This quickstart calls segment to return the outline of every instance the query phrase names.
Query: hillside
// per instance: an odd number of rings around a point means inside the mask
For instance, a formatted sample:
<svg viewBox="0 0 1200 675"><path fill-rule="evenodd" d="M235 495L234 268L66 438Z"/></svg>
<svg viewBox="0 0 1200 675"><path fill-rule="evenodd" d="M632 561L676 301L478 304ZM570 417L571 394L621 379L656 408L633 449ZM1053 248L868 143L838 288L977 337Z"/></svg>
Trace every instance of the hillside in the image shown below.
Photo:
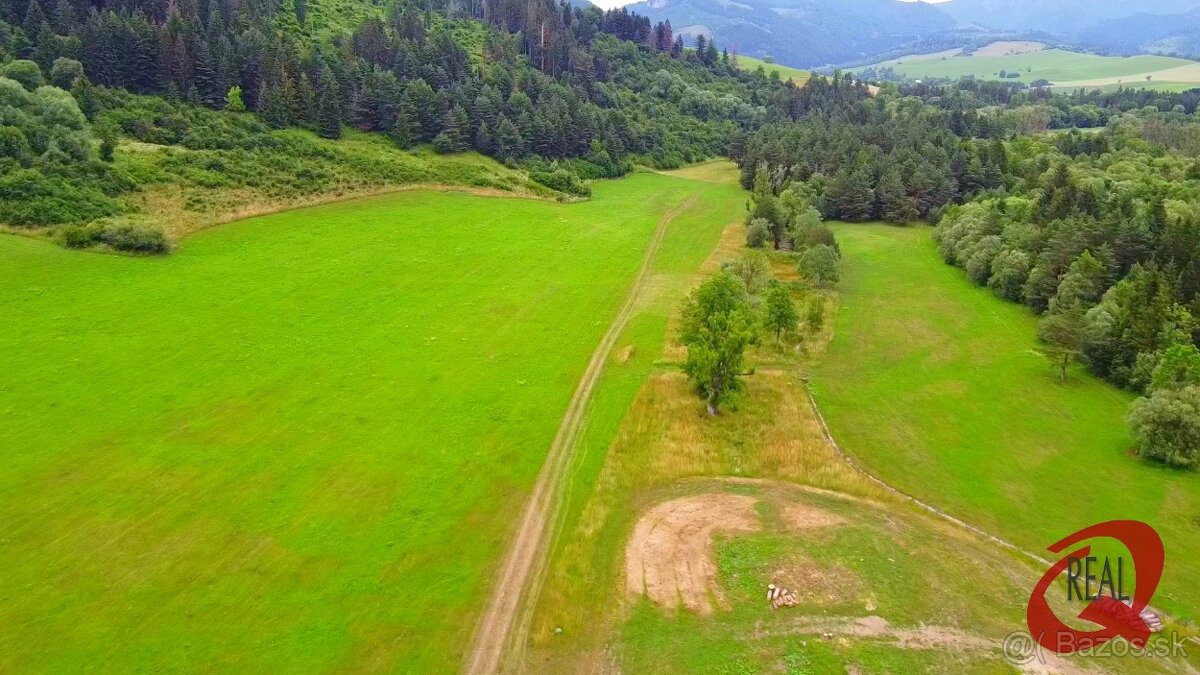
<svg viewBox="0 0 1200 675"><path fill-rule="evenodd" d="M1041 30L1061 34L1074 34L1096 23L1119 19L1136 14L1152 14L1159 15L1176 14L1200 8L1198 0L1149 0L1132 4L1124 0L1055 0L1051 2L1040 0L950 0L938 5L938 9L962 23L998 30Z"/></svg>
<svg viewBox="0 0 1200 675"><path fill-rule="evenodd" d="M956 22L931 5L890 0L853 0L848 2L830 3L817 0L785 0L779 3L760 0L651 0L630 5L629 9L659 21L669 20L677 33L691 37L701 34L714 38L720 47L757 58L770 57L780 63L802 68L840 63L859 59L909 43L922 37L952 29Z"/></svg>
<svg viewBox="0 0 1200 675"><path fill-rule="evenodd" d="M1186 13L1167 15L1148 14L1144 13L1096 24L1081 32L1078 39L1080 43L1116 54L1159 53L1191 57L1200 56L1200 8Z"/></svg>
<svg viewBox="0 0 1200 675"><path fill-rule="evenodd" d="M563 13L550 1L517 2L484 17L482 7L357 4L354 11L331 16L330 6L298 4L291 14L271 12L253 3L232 4L226 13L152 2L153 12L132 12L118 2L93 8L75 0L44 8L45 0L0 2L0 104L14 112L5 117L0 175L0 228L54 239L74 248L94 247L140 253L163 252L189 231L237 217L329 199L384 191L411 184L449 184L566 199L587 197L586 179L623 176L638 165L669 168L725 154L732 130L753 128L766 112L761 104L790 85L739 71L714 50L686 50L667 27L628 13L576 7ZM527 21L540 26L536 43L528 36ZM468 150L495 160L469 159Z"/></svg>

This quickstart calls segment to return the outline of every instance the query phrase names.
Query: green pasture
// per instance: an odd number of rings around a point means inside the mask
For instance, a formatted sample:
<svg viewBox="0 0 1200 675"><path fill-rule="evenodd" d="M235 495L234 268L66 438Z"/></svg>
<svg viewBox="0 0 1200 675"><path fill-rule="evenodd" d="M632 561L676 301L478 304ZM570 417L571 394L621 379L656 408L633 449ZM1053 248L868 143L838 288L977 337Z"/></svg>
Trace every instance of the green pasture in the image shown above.
<svg viewBox="0 0 1200 675"><path fill-rule="evenodd" d="M0 475L0 671L335 671L348 669L447 672L458 667L506 542L581 373L624 297L662 214L695 195L664 242L663 270L688 270L697 264L744 200L736 185L648 173L594 185L594 200L572 204L418 190L265 216L200 232L167 257L137 258L76 252L22 237L0 235L0 365L0 443L6 458ZM611 433L632 392L597 398L590 433ZM661 319L630 330L661 332Z"/></svg>
<svg viewBox="0 0 1200 675"><path fill-rule="evenodd" d="M759 59L742 55L737 55L737 67L747 71L754 72L761 66L769 76L773 72L778 72L781 79L790 79L798 86L803 85L812 76L809 71L795 68L775 63L769 63Z"/></svg>
<svg viewBox="0 0 1200 675"><path fill-rule="evenodd" d="M1147 82L1143 76L1170 70L1176 76L1165 80L1160 84L1176 86L1182 82L1200 82L1200 63L1180 58L1152 55L1141 55L1129 57L1114 57L1064 51L1059 49L1047 49L1041 51L999 56L972 56L930 55L910 56L874 64L875 68L887 67L908 78L942 78L955 79L966 76L973 76L978 79L998 80L1000 71L1019 72L1021 77L1011 80L1028 84L1036 80L1045 79L1055 84L1074 82L1092 82L1093 86L1115 85L1118 79L1125 79L1124 85L1136 87L1148 87L1159 86L1157 75Z"/></svg>
<svg viewBox="0 0 1200 675"><path fill-rule="evenodd" d="M1048 361L1037 352L1036 317L1025 308L998 299L939 258L927 227L903 228L869 224L835 227L844 256L844 280L834 339L812 375L817 400L841 446L886 481L1033 552L1046 554L1045 547L1085 526L1111 519L1139 519L1155 526L1166 544L1166 570L1153 604L1195 621L1200 592L1194 582L1200 557L1200 473L1170 469L1134 458L1124 420L1131 395L1074 368L1066 383L1060 383Z"/></svg>

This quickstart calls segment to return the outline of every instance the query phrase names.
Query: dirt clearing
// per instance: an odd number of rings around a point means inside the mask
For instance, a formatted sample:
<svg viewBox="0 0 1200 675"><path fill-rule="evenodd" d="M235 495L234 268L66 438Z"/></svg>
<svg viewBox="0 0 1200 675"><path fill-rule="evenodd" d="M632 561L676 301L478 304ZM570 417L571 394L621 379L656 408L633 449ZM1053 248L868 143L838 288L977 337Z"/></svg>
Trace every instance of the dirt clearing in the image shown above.
<svg viewBox="0 0 1200 675"><path fill-rule="evenodd" d="M716 581L717 570L713 555L713 538L716 533L726 534L756 532L760 530L755 497L740 495L713 493L675 499L655 506L639 520L626 547L626 586L630 596L644 594L664 608L675 609L681 603L688 609L705 615L712 614L714 600L723 606L724 597Z"/></svg>

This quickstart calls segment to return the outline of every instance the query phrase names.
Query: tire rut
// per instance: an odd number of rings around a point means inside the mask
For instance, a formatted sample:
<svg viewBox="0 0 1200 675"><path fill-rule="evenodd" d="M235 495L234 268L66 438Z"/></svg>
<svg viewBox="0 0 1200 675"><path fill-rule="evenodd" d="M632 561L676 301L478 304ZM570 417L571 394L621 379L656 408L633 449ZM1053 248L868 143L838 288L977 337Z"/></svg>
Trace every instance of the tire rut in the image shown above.
<svg viewBox="0 0 1200 675"><path fill-rule="evenodd" d="M534 599L539 593L547 563L551 526L559 511L564 478L596 384L616 341L635 312L637 302L651 274L654 260L671 222L681 213L695 204L699 195L694 193L661 217L633 284L623 304L594 352L570 402L524 510L493 585L487 606L478 624L463 670L470 675L489 675L502 669L512 648L521 649L528 631Z"/></svg>

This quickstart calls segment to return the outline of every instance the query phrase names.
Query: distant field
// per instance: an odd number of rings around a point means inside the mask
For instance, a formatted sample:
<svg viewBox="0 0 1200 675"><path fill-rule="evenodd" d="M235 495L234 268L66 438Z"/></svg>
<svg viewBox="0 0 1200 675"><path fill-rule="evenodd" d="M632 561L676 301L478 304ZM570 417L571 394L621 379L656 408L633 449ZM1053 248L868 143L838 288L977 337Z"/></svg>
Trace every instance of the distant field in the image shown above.
<svg viewBox="0 0 1200 675"><path fill-rule="evenodd" d="M451 672L457 668L492 580L492 572L587 360L626 294L656 225L667 211L688 203L668 230L659 259L664 271L693 271L745 203L733 171L701 167L695 180L649 173L594 185L595 199L577 204L416 191L280 213L211 229L185 239L174 254L156 259L73 252L43 241L0 235L0 351L5 354L0 392L0 627L0 672L151 671L330 672L352 670ZM620 418L626 398L598 398L590 437L605 445L603 419Z"/></svg>
<svg viewBox="0 0 1200 675"><path fill-rule="evenodd" d="M1070 52L1057 49L1018 52L1031 47L1006 42L1008 47L986 47L969 56L960 55L958 50L933 54L908 56L875 64L875 68L888 67L909 78L954 78L973 76L979 79L999 80L1001 71L1020 73L1020 78L1005 78L1014 81L1028 83L1041 79L1047 80L1057 87L1067 88L1116 86L1120 85L1153 88L1200 86L1200 63L1172 57L1148 55L1128 57L1110 57Z"/></svg>
<svg viewBox="0 0 1200 675"><path fill-rule="evenodd" d="M810 78L811 74L809 71L799 69L774 63L768 63L759 59L741 55L737 55L738 68L749 71L755 71L761 65L768 74L772 72L778 72L781 79L790 79L797 85L802 85Z"/></svg>
<svg viewBox="0 0 1200 675"><path fill-rule="evenodd" d="M819 404L841 445L886 481L1035 552L1084 526L1113 518L1142 519L1157 528L1166 543L1167 559L1164 579L1154 603L1195 621L1200 592L1194 581L1200 567L1200 539L1196 536L1200 502L1200 473L1170 470L1132 457L1124 420L1131 395L1074 368L1065 384L1059 383L1046 359L1037 353L1036 318L1027 309L1001 300L969 282L961 271L941 262L927 227L901 228L878 225L841 225L835 229L845 257L842 303L833 340L812 377Z"/></svg>

